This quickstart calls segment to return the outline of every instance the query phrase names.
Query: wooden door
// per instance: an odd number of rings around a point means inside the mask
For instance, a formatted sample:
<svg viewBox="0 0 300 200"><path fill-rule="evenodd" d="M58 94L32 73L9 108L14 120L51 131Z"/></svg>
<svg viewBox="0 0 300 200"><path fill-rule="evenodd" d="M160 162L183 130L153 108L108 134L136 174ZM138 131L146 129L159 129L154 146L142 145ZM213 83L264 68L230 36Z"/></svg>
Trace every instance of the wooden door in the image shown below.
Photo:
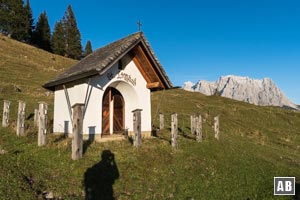
<svg viewBox="0 0 300 200"><path fill-rule="evenodd" d="M120 92L115 89L112 90L113 102L114 107L113 110L113 129L114 133L116 133L124 131L124 100Z"/></svg>
<svg viewBox="0 0 300 200"><path fill-rule="evenodd" d="M102 134L106 135L110 134L110 108L111 94L111 90L109 89L107 89L104 94L103 98L102 107Z"/></svg>
<svg viewBox="0 0 300 200"><path fill-rule="evenodd" d="M112 114L113 123L113 133L116 133L124 131L124 100L120 92L114 88L108 88L105 92L103 97L102 108L102 134L105 135L109 135L110 133L110 119L111 119L110 115ZM114 106L111 110L110 106ZM112 113L111 112L112 109Z"/></svg>

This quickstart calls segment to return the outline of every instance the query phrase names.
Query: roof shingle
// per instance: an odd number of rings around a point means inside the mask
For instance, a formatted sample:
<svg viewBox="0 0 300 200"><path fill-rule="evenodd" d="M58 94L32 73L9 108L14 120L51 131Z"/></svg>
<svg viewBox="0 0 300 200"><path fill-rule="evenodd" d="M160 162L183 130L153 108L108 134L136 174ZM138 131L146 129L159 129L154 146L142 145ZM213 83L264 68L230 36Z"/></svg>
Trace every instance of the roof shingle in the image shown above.
<svg viewBox="0 0 300 200"><path fill-rule="evenodd" d="M142 32L137 32L107 45L95 51L91 54L84 58L79 62L65 71L56 78L50 81L43 85L43 87L50 90L54 90L55 86L61 85L69 82L84 78L98 74L108 69L116 62L127 53L140 42L144 44L149 51L152 57L156 63L158 69L164 78L167 86L167 88L171 88L172 84L169 79L161 65L156 57L149 44Z"/></svg>

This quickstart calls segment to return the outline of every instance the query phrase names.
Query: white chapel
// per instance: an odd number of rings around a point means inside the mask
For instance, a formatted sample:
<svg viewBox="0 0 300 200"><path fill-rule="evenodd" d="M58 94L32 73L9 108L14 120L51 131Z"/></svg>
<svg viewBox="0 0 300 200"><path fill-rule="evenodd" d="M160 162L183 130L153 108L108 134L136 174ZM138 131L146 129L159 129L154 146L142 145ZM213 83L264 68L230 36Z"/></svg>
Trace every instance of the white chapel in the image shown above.
<svg viewBox="0 0 300 200"><path fill-rule="evenodd" d="M89 138L100 139L104 136L123 133L127 131L129 135L133 133L133 110L141 109L141 129L143 137L150 137L152 127L151 116L151 91L171 88L172 84L150 46L142 32L137 32L107 45L97 50L61 74L56 78L46 83L43 87L54 92L54 109L53 132L68 134L72 133L72 105L79 103L84 104L83 133L85 138Z"/></svg>

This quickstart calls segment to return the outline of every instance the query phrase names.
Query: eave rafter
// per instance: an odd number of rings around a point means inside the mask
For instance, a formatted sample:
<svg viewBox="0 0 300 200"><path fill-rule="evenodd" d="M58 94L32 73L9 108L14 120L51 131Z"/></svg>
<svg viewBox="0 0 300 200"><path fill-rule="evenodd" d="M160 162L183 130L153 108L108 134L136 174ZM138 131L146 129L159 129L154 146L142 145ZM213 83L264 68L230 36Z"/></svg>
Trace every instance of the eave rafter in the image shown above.
<svg viewBox="0 0 300 200"><path fill-rule="evenodd" d="M158 75L157 71L155 69L155 65L151 62L149 58L145 53L141 45L137 45L136 47L132 49L133 60L135 64L139 70L146 81L147 83L147 88L150 89L154 89L161 88L161 89L165 88L163 83Z"/></svg>

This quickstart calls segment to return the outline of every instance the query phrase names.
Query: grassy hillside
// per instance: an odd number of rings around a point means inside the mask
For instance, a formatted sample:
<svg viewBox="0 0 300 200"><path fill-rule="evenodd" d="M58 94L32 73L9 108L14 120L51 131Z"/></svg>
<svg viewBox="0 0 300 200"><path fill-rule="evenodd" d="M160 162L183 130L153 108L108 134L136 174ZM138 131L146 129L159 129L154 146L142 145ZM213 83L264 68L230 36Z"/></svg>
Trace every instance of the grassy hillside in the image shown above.
<svg viewBox="0 0 300 200"><path fill-rule="evenodd" d="M12 103L16 104L18 100L26 101L28 110L33 110L37 106L37 102L41 100L52 103L53 95L40 86L45 83L67 68L76 63L77 61L55 55L34 47L8 38L0 34L0 100L7 99L12 101ZM16 92L19 88L22 92Z"/></svg>
<svg viewBox="0 0 300 200"><path fill-rule="evenodd" d="M49 141L47 146L38 149L36 130L31 128L27 137L17 138L12 127L0 129L0 199L42 199L43 193L52 192L56 199L84 199L85 191L94 192L98 199L103 195L108 199L141 199L258 199L300 199L300 113L273 107L260 107L216 96L207 97L198 93L187 92L180 89L152 93L152 115L154 126L158 126L158 112L165 113L166 128L158 133L156 138L144 140L141 148L136 149L127 141L121 141L102 143L84 143L85 153L83 159L76 161L71 161L71 140L59 136L49 135ZM44 95L46 91L40 88L41 84L75 61L55 56L3 37L0 40L0 77L1 99L16 100L23 97L32 104L41 100L52 102L53 97ZM297 196L273 196L273 176L295 176L297 183ZM203 125L204 139L203 143L198 143L190 133L190 115L200 113L206 118ZM180 132L178 150L172 149L170 143L170 116L172 112L177 112ZM220 115L220 140L216 141L213 136L212 120L215 115ZM113 153L114 167L105 163ZM23 91L19 92L14 90L13 84L17 84ZM32 127L32 118L26 122ZM0 106L0 113L2 113L3 106ZM27 52L25 60L23 52ZM2 65L3 58L7 59Z"/></svg>

